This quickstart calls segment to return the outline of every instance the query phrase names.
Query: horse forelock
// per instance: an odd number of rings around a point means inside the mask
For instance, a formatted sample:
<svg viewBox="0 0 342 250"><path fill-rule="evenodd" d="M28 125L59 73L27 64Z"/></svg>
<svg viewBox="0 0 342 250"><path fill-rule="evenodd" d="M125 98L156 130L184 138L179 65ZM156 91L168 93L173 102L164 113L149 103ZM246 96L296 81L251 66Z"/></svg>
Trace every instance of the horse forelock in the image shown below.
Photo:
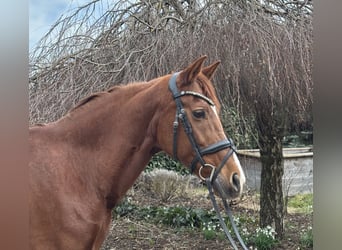
<svg viewBox="0 0 342 250"><path fill-rule="evenodd" d="M220 104L216 94L215 88L214 87L210 80L208 80L205 76L201 75L200 74L197 78L197 81L204 95L209 98L213 101L218 112L219 110L220 112Z"/></svg>

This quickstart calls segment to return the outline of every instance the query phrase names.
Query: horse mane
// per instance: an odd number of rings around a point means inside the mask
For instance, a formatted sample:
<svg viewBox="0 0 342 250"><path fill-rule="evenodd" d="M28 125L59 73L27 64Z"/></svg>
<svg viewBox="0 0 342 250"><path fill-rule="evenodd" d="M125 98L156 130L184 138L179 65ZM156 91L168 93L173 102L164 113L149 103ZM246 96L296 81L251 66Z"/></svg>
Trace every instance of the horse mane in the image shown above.
<svg viewBox="0 0 342 250"><path fill-rule="evenodd" d="M78 109L88 103L91 102L96 99L106 94L106 92L100 92L92 94L87 97L83 99L75 106L69 111L69 113L74 111Z"/></svg>
<svg viewBox="0 0 342 250"><path fill-rule="evenodd" d="M145 83L143 82L133 82L127 84L117 85L113 86L108 89L104 91L94 93L80 100L74 107L69 110L69 114L75 111L80 109L80 108L85 106L86 104L93 103L95 99L96 100L100 99L105 96L112 93L125 88L125 89L129 89L133 91L137 88L132 88L140 85L138 84L141 83Z"/></svg>
<svg viewBox="0 0 342 250"><path fill-rule="evenodd" d="M129 87L140 85L135 83L137 83L138 82L134 82L124 85L117 85L113 86L106 90L101 92L94 93L82 99L74 107L69 110L69 114L83 107L87 104L91 103L95 100L99 99L104 96L117 91L123 88L131 88ZM197 81L202 90L204 95L213 100L218 111L220 110L220 104L217 98L215 90L211 83L209 84L207 79L203 76L199 75L197 78ZM144 82L139 82L142 83Z"/></svg>
<svg viewBox="0 0 342 250"><path fill-rule="evenodd" d="M115 91L116 90L120 89L123 86L117 86L119 85L115 86L114 86L105 91L94 93L80 100L74 107L70 109L68 113L72 112L89 103L95 100L96 99L98 99L103 96L109 93L111 93Z"/></svg>

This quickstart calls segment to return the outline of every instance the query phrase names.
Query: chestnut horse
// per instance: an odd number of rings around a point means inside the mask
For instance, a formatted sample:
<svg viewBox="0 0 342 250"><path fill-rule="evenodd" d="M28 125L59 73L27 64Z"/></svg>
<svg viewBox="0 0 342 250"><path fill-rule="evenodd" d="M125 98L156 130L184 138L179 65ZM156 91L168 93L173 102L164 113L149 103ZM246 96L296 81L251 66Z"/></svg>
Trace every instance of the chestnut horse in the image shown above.
<svg viewBox="0 0 342 250"><path fill-rule="evenodd" d="M166 75L147 82L134 83L123 86L110 88L108 91L96 93L86 98L59 120L45 125L34 126L29 129L30 160L29 165L30 249L72 249L99 249L107 234L111 218L111 211L129 189L155 153L162 151L174 156L187 166L191 166L193 172L203 179L210 177L216 194L225 199L236 198L241 194L245 177L230 140L226 136L219 118L220 106L213 85L210 81L220 61L203 68L204 55L178 73Z"/></svg>

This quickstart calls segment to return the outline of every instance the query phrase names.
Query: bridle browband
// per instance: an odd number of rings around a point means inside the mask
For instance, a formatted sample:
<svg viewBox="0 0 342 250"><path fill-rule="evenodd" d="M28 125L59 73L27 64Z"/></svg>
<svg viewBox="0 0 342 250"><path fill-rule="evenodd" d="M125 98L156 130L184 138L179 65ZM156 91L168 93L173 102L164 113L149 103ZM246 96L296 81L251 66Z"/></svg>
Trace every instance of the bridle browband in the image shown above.
<svg viewBox="0 0 342 250"><path fill-rule="evenodd" d="M232 140L226 138L204 148L200 148L197 143L193 134L191 125L188 119L184 108L181 99L182 96L190 95L201 99L207 102L211 106L215 106L213 101L209 98L200 93L189 91L179 91L176 82L179 72L172 75L169 81L169 89L172 94L176 104L176 113L173 125L173 156L177 161L177 144L179 121L180 120L184 130L195 153L195 156L191 163L190 168L192 174L198 163L200 163L199 173L199 177L206 182L207 188L208 186L209 195L219 219L221 225L227 237L231 243L234 249L238 249L222 217L214 195L212 186L221 170L230 157L236 150ZM228 148L230 149L223 159L218 167L212 165L205 162L203 158L204 155L215 153ZM225 210L230 220L233 230L239 241L242 248L248 250L239 234L239 233L235 224L228 204L226 200L222 198ZM202 168L211 167L211 173L209 177L205 177L201 175Z"/></svg>
<svg viewBox="0 0 342 250"><path fill-rule="evenodd" d="M209 167L213 168L210 177L212 184L216 178L224 165L231 155L235 152L235 148L232 140L226 138L216 143L210 145L204 148L200 148L197 143L193 134L192 127L189 121L184 108L180 97L188 95L194 96L203 100L207 102L211 106L215 106L213 101L209 98L200 93L195 92L191 91L179 91L176 82L177 77L179 74L179 72L173 74L169 82L169 88L172 93L174 99L176 104L176 112L175 119L173 125L173 157L178 161L177 152L177 146L178 134L179 120L183 126L184 130L195 153L195 157L191 163L190 168L191 173L193 173L199 161L201 168ZM231 149L226 155L223 159L221 163L218 168L216 168L210 164L208 164L204 161L203 156L208 154L212 154L227 148ZM201 171L199 171L200 178L204 180L206 179L201 175Z"/></svg>

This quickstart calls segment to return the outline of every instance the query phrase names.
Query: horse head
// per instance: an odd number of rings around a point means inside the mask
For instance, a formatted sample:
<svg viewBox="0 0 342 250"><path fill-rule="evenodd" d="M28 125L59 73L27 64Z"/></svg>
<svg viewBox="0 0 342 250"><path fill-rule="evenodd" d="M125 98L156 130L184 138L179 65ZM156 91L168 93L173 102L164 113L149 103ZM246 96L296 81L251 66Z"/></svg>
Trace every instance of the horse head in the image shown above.
<svg viewBox="0 0 342 250"><path fill-rule="evenodd" d="M216 62L206 67L202 67L206 56L203 56L198 59L181 71L174 74L168 77L168 85L170 92L170 98L167 98L167 104L159 120L157 138L159 144L162 150L174 157L190 168L190 170L203 180L210 180L214 188L216 194L224 198L232 199L241 195L245 180L245 176L237 156L233 142L225 134L220 118L220 104L211 80L220 62Z"/></svg>

